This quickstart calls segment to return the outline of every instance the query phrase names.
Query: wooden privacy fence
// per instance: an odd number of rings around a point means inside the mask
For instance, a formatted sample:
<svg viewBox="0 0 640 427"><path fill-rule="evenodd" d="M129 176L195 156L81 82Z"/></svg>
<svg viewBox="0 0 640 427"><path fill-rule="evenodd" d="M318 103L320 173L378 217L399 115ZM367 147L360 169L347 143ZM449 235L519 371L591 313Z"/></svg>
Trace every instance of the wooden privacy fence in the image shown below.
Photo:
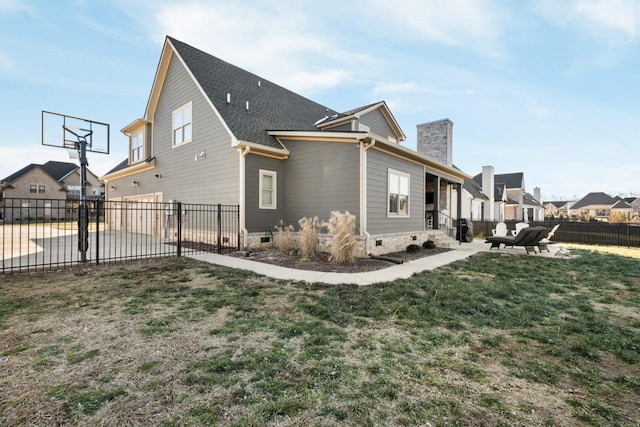
<svg viewBox="0 0 640 427"><path fill-rule="evenodd" d="M553 236L553 241L557 242L604 245L628 247L640 247L640 223L617 223L595 222L553 221L546 221L542 222L529 222L530 226L536 226L540 225L550 228L557 224L561 224ZM473 221L473 231L475 236L490 236L497 223L490 221ZM514 230L516 221L505 221L509 230Z"/></svg>
<svg viewBox="0 0 640 427"><path fill-rule="evenodd" d="M87 262L97 264L101 262L137 259L164 256L179 256L190 253L213 252L219 253L240 249L239 205L215 205L134 201L86 201L89 221L88 232L88 241L81 241L78 226L78 201L38 199L3 199L0 211L0 251L2 258L2 272L33 269L45 269Z"/></svg>

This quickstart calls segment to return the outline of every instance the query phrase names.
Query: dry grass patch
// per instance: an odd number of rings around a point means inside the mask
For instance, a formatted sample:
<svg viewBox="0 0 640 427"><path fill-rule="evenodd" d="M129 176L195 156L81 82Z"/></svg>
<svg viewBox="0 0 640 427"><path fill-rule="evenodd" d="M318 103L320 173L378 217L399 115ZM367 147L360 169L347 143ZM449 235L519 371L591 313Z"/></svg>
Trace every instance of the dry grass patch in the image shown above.
<svg viewBox="0 0 640 427"><path fill-rule="evenodd" d="M181 258L171 258L41 274L2 276L0 294L0 425L183 425L268 426L321 425L325 426L410 425L634 425L640 422L637 405L640 394L640 331L638 319L627 314L640 306L640 267L628 259L582 252L580 257L565 260L484 254L404 280L366 287L305 284L277 280Z"/></svg>

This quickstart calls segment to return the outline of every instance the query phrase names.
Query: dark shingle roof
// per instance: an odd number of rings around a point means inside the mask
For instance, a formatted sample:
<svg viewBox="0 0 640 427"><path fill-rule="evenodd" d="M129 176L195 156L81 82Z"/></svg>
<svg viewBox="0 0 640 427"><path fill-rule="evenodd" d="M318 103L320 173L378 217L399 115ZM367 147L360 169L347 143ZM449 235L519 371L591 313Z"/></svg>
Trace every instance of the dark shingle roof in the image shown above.
<svg viewBox="0 0 640 427"><path fill-rule="evenodd" d="M53 161L49 161L43 165L35 164L31 164L8 176L2 181L12 182L24 175L38 166L56 181L59 181L77 168L80 167L73 163Z"/></svg>
<svg viewBox="0 0 640 427"><path fill-rule="evenodd" d="M611 208L614 209L633 209L632 205L629 204L629 203L624 200L619 200L618 202L614 204Z"/></svg>
<svg viewBox="0 0 640 427"><path fill-rule="evenodd" d="M281 149L280 144L272 137L267 134L266 130L284 130L317 131L314 123L326 116L334 116L337 112L271 82L173 38L167 37L226 123L234 136L238 139ZM227 94L230 94L231 103L227 103ZM250 103L247 111L246 102Z"/></svg>
<svg viewBox="0 0 640 427"><path fill-rule="evenodd" d="M610 206L614 204L618 199L610 196L603 192L593 192L588 194L581 199L572 206L572 209L577 209L589 206L595 205L606 206Z"/></svg>
<svg viewBox="0 0 640 427"><path fill-rule="evenodd" d="M537 206L541 206L540 202L536 200L534 196L529 193L526 193L526 191L523 195L523 204Z"/></svg>
<svg viewBox="0 0 640 427"><path fill-rule="evenodd" d="M466 179L463 183L463 188L471 194L474 198L479 199L488 200L488 198L482 191L481 187L475 180L471 179Z"/></svg>
<svg viewBox="0 0 640 427"><path fill-rule="evenodd" d="M524 188L524 173L518 172L519 173L499 174L494 174L494 182L497 184L505 184L507 189ZM474 176L473 179L480 184L482 184L482 175L481 173Z"/></svg>
<svg viewBox="0 0 640 427"><path fill-rule="evenodd" d="M499 174L495 174L494 179L495 183L501 183L505 184L508 189L520 188L524 188L524 173L518 172L519 173Z"/></svg>
<svg viewBox="0 0 640 427"><path fill-rule="evenodd" d="M544 204L543 205L549 204L549 203L553 205L558 209L563 207L569 203L571 202L567 201L546 201L542 203Z"/></svg>

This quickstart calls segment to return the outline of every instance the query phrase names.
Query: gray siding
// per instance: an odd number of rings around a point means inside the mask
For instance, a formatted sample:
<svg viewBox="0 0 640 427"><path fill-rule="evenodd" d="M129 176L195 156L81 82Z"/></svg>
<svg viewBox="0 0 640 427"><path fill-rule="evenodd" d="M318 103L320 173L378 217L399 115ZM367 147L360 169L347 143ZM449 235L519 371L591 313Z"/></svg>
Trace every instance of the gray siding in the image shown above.
<svg viewBox="0 0 640 427"><path fill-rule="evenodd" d="M390 136L394 138L397 138L385 117L381 112L380 109L376 109L366 114L359 119L359 122L369 127L371 132L376 135L381 137L386 140Z"/></svg>
<svg viewBox="0 0 640 427"><path fill-rule="evenodd" d="M339 126L332 127L327 129L327 131L333 132L342 131L352 131L352 122L348 122L350 123L343 124Z"/></svg>
<svg viewBox="0 0 640 427"><path fill-rule="evenodd" d="M348 211L359 217L359 153L358 146L354 144L321 142L289 141L285 144L291 153L289 159L281 161L248 155L246 167L246 224L249 232L260 232L282 221L287 225L291 224L298 228L298 219L317 216L324 221L328 220L332 210ZM278 171L278 210L270 210L258 209L258 172L260 168Z"/></svg>
<svg viewBox="0 0 640 427"><path fill-rule="evenodd" d="M369 234L381 234L420 231L424 230L424 213L425 175L423 166L415 164L381 152L371 148L367 153L367 208L368 212L367 225ZM410 174L409 217L387 217L388 173L389 168L402 172Z"/></svg>
<svg viewBox="0 0 640 427"><path fill-rule="evenodd" d="M173 55L170 64L154 117L152 128L152 151L157 166L152 170L117 180L109 183L117 187L117 191L110 193L110 198L162 192L164 201L172 199L190 203L208 203L239 204L239 159L237 150L231 146L231 137L222 124L179 60ZM172 147L172 112L188 102L192 102L192 141L176 147ZM206 157L195 162L195 158L202 151L206 151ZM134 179L139 182L138 188L132 188L131 183ZM163 178L156 178L155 174L160 174Z"/></svg>
<svg viewBox="0 0 640 427"><path fill-rule="evenodd" d="M284 220L285 204L285 198L283 195L283 184L286 179L284 168L286 161L280 160L249 154L245 160L245 216L245 225L247 230L252 233L266 232L272 227L279 224L281 220ZM260 169L278 172L276 181L277 185L276 193L277 197L276 209L259 209L259 173Z"/></svg>
<svg viewBox="0 0 640 427"><path fill-rule="evenodd" d="M318 216L320 220L327 221L332 210L347 211L359 218L359 146L352 143L322 142L287 142L286 145L291 154L285 165L286 177L284 184L284 192L286 208L285 222L297 225L299 218Z"/></svg>

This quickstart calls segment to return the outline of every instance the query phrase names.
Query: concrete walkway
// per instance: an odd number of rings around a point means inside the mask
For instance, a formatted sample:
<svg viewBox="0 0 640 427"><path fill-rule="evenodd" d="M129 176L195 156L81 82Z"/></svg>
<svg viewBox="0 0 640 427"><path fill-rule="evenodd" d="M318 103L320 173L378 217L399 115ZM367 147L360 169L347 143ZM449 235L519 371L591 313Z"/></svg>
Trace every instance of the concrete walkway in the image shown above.
<svg viewBox="0 0 640 427"><path fill-rule="evenodd" d="M273 278L314 283L367 285L409 278L416 273L432 270L455 261L461 260L480 252L489 250L489 244L485 244L483 240L475 240L472 242L454 246L454 250L374 271L359 273L345 273L323 272L292 269L236 257L208 253L187 255L191 258L223 266L250 271ZM524 248L503 248L498 251L504 254L527 254ZM528 256L554 257L557 250L557 245L550 245L550 252L543 252L536 255L532 254Z"/></svg>

